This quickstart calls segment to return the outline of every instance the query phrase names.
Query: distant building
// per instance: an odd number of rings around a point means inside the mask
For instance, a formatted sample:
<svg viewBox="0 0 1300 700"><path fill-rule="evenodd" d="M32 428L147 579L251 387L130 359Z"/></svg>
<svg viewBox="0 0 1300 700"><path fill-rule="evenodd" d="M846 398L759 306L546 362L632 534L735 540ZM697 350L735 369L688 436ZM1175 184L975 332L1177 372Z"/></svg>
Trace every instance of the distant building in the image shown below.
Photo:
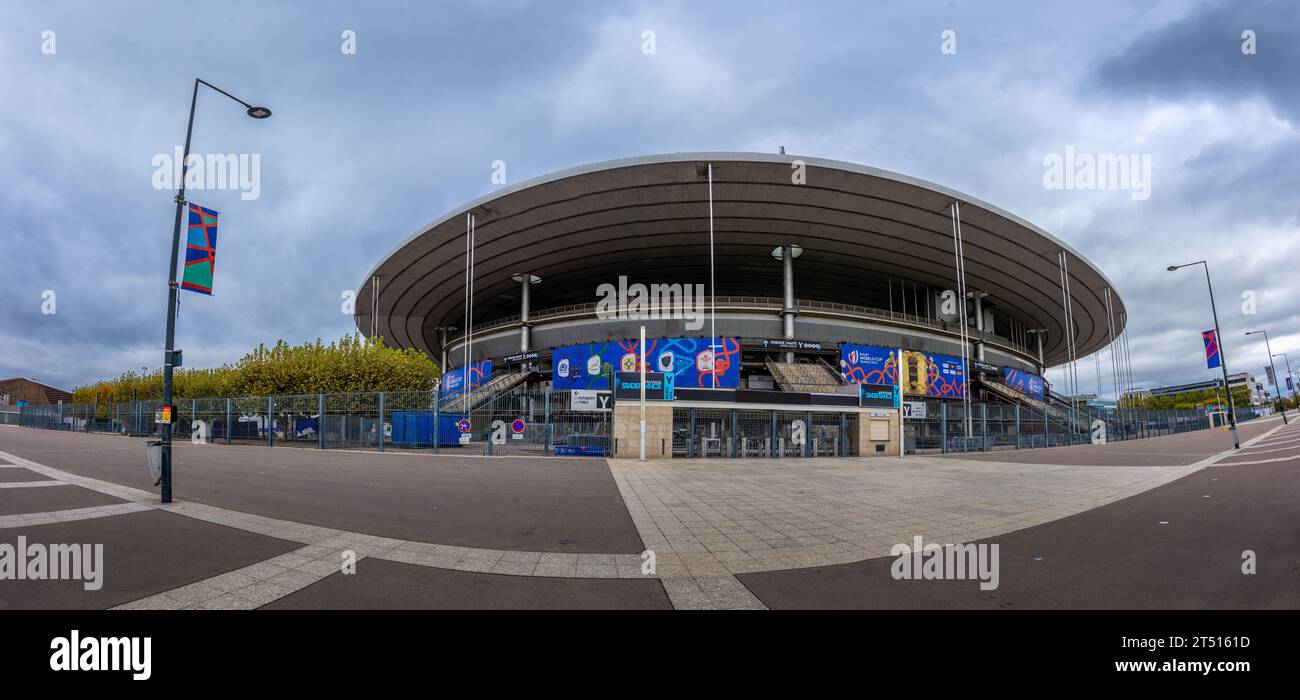
<svg viewBox="0 0 1300 700"><path fill-rule="evenodd" d="M1247 372L1240 372L1229 375L1229 386L1235 390L1244 387L1249 388L1251 405L1262 405L1271 402L1271 395L1265 389L1263 385ZM1215 379L1201 382L1165 387L1154 388L1149 391L1149 395L1154 397L1167 396L1197 391L1216 390L1222 390L1223 383L1222 379Z"/></svg>
<svg viewBox="0 0 1300 700"><path fill-rule="evenodd" d="M62 402L70 403L72 399L72 393L37 381L33 379L20 377L0 380L0 404L4 405L15 406L22 402L31 405L37 405L56 404Z"/></svg>
<svg viewBox="0 0 1300 700"><path fill-rule="evenodd" d="M1152 390L1139 389L1141 390L1137 390L1127 391L1122 394L1125 401L1134 400L1140 401L1152 397Z"/></svg>

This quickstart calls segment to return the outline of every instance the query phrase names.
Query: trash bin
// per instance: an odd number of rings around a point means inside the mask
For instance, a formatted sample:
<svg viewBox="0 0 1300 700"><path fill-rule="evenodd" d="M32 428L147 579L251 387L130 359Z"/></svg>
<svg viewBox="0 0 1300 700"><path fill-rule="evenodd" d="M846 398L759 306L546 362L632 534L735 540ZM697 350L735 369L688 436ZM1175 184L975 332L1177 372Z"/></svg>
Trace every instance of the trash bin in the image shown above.
<svg viewBox="0 0 1300 700"><path fill-rule="evenodd" d="M146 443L147 449L148 466L151 477L154 479L154 485L160 484L162 473L162 441L149 441Z"/></svg>

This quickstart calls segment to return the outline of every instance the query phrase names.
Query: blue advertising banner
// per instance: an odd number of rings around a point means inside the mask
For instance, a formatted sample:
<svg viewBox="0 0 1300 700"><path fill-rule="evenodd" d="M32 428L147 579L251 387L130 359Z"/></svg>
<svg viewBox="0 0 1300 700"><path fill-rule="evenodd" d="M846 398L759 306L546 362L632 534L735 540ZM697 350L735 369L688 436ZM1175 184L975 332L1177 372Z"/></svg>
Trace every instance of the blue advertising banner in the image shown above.
<svg viewBox="0 0 1300 700"><path fill-rule="evenodd" d="M918 351L903 351L901 382L904 394L921 395L942 398L965 398L967 391L967 376L964 363L961 358Z"/></svg>
<svg viewBox="0 0 1300 700"><path fill-rule="evenodd" d="M657 338L646 340L647 371L672 374L675 387L739 388L740 340L728 337L718 339L719 347L716 358L709 347L710 338ZM552 356L552 387L557 390L588 389L608 389L610 372L639 372L639 340L624 340L605 343L562 347L554 349Z"/></svg>
<svg viewBox="0 0 1300 700"><path fill-rule="evenodd" d="M1003 372L1006 383L1032 398L1042 400L1044 395L1044 383L1042 377L1025 371L1004 367Z"/></svg>
<svg viewBox="0 0 1300 700"><path fill-rule="evenodd" d="M858 384L897 384L897 365L896 350L875 346L848 344L840 344L840 373L846 382Z"/></svg>
<svg viewBox="0 0 1300 700"><path fill-rule="evenodd" d="M897 408L899 400L898 387L893 384L865 384L860 384L860 406L867 407L890 408Z"/></svg>
<svg viewBox="0 0 1300 700"><path fill-rule="evenodd" d="M461 368L456 368L448 371L442 378L442 394L444 398L460 394L464 389L466 382L466 372ZM493 362L489 359L470 364L468 374L470 391L474 390L491 379Z"/></svg>

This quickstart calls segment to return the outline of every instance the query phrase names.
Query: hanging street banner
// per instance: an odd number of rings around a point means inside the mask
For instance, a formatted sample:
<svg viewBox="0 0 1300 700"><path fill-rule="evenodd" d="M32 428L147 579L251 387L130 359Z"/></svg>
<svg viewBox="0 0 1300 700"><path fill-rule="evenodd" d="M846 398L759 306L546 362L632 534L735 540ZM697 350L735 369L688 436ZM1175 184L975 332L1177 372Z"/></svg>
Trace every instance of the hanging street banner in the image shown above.
<svg viewBox="0 0 1300 700"><path fill-rule="evenodd" d="M1207 369L1212 369L1220 367L1221 363L1221 357L1217 337L1214 330L1207 330L1202 333L1207 365Z"/></svg>
<svg viewBox="0 0 1300 700"><path fill-rule="evenodd" d="M1265 371L1267 379L1269 385L1273 386L1277 386L1276 378L1272 366L1265 366Z"/></svg>
<svg viewBox="0 0 1300 700"><path fill-rule="evenodd" d="M189 213L187 242L183 276L181 288L187 290L212 296L219 213L192 203L188 206Z"/></svg>

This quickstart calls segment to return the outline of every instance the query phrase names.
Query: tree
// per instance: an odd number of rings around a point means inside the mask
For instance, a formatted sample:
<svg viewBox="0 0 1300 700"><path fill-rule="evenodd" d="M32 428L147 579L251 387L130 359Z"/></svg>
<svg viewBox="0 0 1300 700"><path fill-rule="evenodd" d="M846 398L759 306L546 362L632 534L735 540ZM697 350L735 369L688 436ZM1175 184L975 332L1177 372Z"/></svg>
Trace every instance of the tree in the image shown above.
<svg viewBox="0 0 1300 700"><path fill-rule="evenodd" d="M419 350L387 348L381 338L364 338L357 332L325 346L320 339L294 347L280 339L270 349L261 344L234 364L210 369L179 369L174 372L174 395L179 398L257 396L384 391L431 390L439 375L439 367ZM162 392L162 371L146 375L128 371L117 378L79 387L74 392L74 402L105 405L133 400L160 399Z"/></svg>

